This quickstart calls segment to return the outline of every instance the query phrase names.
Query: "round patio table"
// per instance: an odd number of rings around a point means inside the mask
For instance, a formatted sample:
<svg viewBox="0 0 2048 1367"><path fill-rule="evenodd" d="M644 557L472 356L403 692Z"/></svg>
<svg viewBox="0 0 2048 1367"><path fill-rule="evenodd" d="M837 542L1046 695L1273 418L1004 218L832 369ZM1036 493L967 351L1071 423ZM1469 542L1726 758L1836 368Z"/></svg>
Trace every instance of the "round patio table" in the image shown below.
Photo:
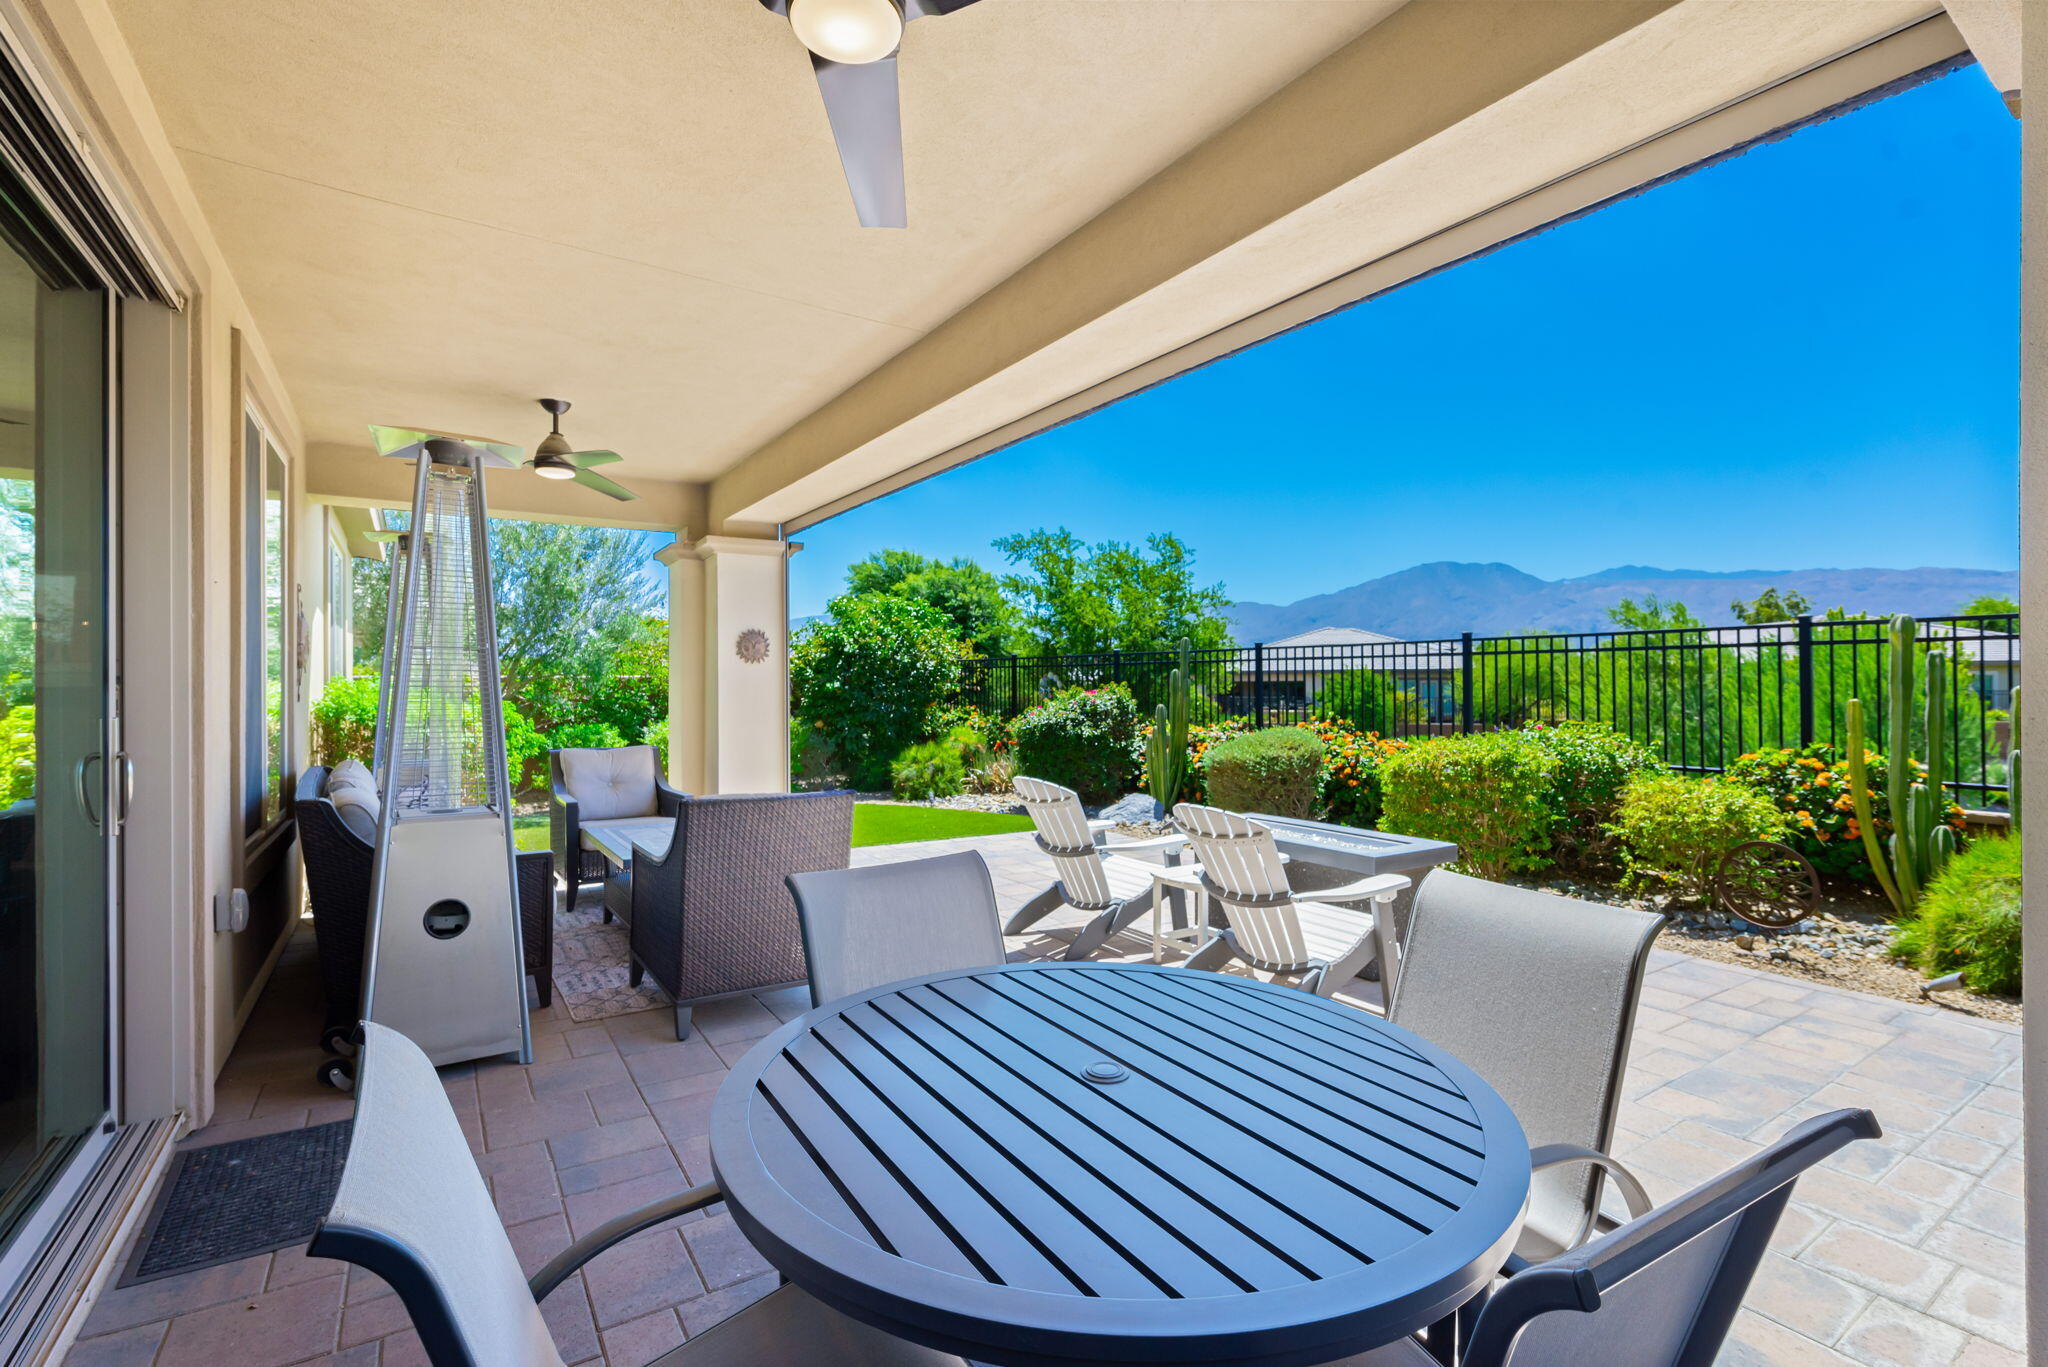
<svg viewBox="0 0 2048 1367"><path fill-rule="evenodd" d="M1321 1363L1388 1343L1440 1321L1487 1284L1511 1250L1528 1200L1530 1149L1508 1105L1466 1065L1398 1027L1340 1003L1234 976L1144 965L1043 963L941 973L855 994L792 1019L752 1049L722 1086L711 1117L711 1159L735 1221L763 1255L794 1283L841 1312L909 1340L1003 1367L1079 1362Z"/></svg>

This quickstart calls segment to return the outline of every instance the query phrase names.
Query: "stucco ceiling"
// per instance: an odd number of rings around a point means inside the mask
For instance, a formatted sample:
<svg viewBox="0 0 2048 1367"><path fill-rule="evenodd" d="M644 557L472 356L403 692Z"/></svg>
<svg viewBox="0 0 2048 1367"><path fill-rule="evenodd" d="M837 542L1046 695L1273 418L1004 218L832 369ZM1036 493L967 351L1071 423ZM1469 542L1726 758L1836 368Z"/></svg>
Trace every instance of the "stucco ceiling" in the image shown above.
<svg viewBox="0 0 2048 1367"><path fill-rule="evenodd" d="M437 425L530 444L546 429L534 396L570 397L569 435L628 455L620 474L708 480L815 409L1396 7L1400 0L994 0L908 28L901 65L911 225L905 232L857 228L807 60L783 21L752 0L495 0L223 5L214 0L114 0L114 9L207 215L279 365L309 441L361 445L368 421Z"/></svg>

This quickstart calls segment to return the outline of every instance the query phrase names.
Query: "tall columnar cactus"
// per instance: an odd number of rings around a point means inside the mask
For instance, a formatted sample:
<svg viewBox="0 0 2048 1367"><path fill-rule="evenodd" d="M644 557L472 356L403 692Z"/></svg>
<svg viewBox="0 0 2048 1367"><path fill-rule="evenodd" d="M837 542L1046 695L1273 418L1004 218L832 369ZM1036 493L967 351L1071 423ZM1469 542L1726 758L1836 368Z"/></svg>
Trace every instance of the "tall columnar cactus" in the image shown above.
<svg viewBox="0 0 2048 1367"><path fill-rule="evenodd" d="M2016 833L2021 829L2022 784L2021 743L2022 687L2014 687L2011 692L2010 742L2006 757L2007 769L2008 807L2010 828Z"/></svg>
<svg viewBox="0 0 2048 1367"><path fill-rule="evenodd" d="M1189 769L1188 736L1192 677L1190 640L1183 638L1178 645L1178 665L1170 674L1167 688L1168 702L1157 704L1153 728L1147 744L1147 773L1151 795L1163 810L1169 812L1187 778Z"/></svg>
<svg viewBox="0 0 2048 1367"><path fill-rule="evenodd" d="M1922 724L1928 753L1924 782L1914 781L1910 731L1916 693L1913 666L1918 623L1911 616L1895 615L1889 626L1891 689L1888 747L1888 809L1893 828L1889 843L1880 843L1875 830L1873 791L1868 776L1863 705L1857 698L1847 702L1848 739L1851 794L1867 856L1883 890L1902 916L1916 907L1926 886L1956 850L1954 831L1945 823L1949 657L1946 651L1931 650L1926 653L1926 698Z"/></svg>

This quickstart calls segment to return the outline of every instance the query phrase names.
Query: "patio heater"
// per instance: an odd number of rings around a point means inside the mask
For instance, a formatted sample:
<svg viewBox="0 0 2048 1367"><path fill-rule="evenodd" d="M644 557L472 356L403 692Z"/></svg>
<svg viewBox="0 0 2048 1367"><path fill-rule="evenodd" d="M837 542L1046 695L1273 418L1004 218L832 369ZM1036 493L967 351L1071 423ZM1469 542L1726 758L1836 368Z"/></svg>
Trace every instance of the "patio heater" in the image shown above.
<svg viewBox="0 0 2048 1367"><path fill-rule="evenodd" d="M514 465L520 450L479 439L410 429L372 427L380 454L416 464L411 522L394 543L373 766L381 800L365 944L362 1016L410 1036L437 1066L506 1054L531 1062L508 763L503 730L483 483L486 464Z"/></svg>

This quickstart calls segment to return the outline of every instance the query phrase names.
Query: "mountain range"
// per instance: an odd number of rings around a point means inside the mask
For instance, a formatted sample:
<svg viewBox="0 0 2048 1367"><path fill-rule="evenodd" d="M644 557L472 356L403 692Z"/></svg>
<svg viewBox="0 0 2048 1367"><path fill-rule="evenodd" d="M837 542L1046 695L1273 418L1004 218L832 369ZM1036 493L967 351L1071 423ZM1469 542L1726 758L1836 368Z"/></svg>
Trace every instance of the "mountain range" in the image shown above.
<svg viewBox="0 0 2048 1367"><path fill-rule="evenodd" d="M1628 565L1570 579L1545 580L1504 563L1443 562L1418 565L1346 588L1282 605L1247 601L1233 604L1228 613L1239 642L1271 642L1318 627L1357 627L1407 639L1443 638L1468 631L1483 635L1531 631L1589 631L1613 626L1607 610L1623 598L1654 594L1667 603L1677 600L1708 625L1735 622L1731 601L1752 599L1767 588L1804 594L1816 615L1839 605L1858 615L1905 613L1930 616L1956 612L1964 603L1983 595L2018 596L2017 572L1951 568L1703 571Z"/></svg>

